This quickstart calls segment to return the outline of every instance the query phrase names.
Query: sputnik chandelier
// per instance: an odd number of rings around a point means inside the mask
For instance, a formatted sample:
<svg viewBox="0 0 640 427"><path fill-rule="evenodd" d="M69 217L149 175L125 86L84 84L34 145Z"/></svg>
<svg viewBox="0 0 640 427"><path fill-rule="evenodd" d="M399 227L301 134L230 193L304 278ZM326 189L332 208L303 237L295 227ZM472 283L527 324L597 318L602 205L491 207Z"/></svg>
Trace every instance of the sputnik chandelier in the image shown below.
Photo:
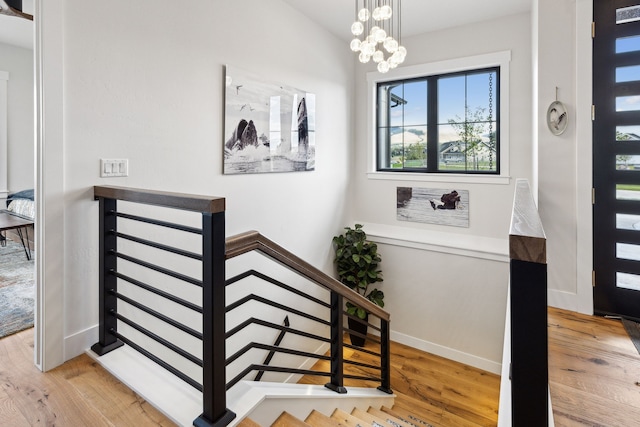
<svg viewBox="0 0 640 427"><path fill-rule="evenodd" d="M404 62L407 51L400 43L401 23L401 0L355 0L355 21L350 28L354 37L350 44L351 50L359 54L359 61L366 64L371 60L376 63L379 72L385 73Z"/></svg>

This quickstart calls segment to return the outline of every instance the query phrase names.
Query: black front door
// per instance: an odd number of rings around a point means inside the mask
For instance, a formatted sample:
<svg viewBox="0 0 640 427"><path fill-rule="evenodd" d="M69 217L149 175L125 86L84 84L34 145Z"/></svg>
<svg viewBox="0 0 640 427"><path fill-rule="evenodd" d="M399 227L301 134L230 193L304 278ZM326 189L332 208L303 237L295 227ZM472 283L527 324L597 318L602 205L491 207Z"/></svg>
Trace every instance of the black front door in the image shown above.
<svg viewBox="0 0 640 427"><path fill-rule="evenodd" d="M594 235L594 307L597 314L619 315L640 320L640 0L594 0L595 35L593 45L593 89L594 111L593 131Z"/></svg>

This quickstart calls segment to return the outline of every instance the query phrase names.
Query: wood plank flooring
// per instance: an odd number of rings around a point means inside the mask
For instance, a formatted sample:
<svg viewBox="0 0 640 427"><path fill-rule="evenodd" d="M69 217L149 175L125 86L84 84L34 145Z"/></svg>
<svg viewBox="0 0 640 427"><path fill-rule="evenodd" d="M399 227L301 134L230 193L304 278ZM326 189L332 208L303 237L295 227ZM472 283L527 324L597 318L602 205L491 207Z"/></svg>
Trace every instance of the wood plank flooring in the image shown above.
<svg viewBox="0 0 640 427"><path fill-rule="evenodd" d="M71 427L84 426L173 426L174 424L158 411L113 377L86 355L82 355L43 375L33 364L33 331L30 329L0 340L0 426L67 426Z"/></svg>
<svg viewBox="0 0 640 427"><path fill-rule="evenodd" d="M640 355L627 335L621 322L617 320L588 316L557 309L550 309L548 318L549 330L549 378L554 418L556 427L573 426L589 426L628 427L640 425Z"/></svg>
<svg viewBox="0 0 640 427"><path fill-rule="evenodd" d="M464 427L495 426L497 422L500 377L496 375L406 346L392 341L391 348L391 386L396 396L395 404L407 409L435 426L460 426ZM344 359L373 365L379 361L376 357L350 349L345 349ZM345 365L345 375L378 375L379 373L359 366ZM375 383L358 380L345 379L345 386L353 386L376 387ZM310 384L326 384L326 378L306 376L299 382ZM319 361L313 370L328 370L328 361ZM373 346L367 344L367 348L374 350Z"/></svg>
<svg viewBox="0 0 640 427"><path fill-rule="evenodd" d="M640 356L626 334L620 321L582 315L558 309L549 309L549 377L556 426L592 426L623 427L640 425ZM169 426L173 424L154 408L111 376L87 356L82 355L45 374L40 373L33 365L33 332L28 330L0 340L0 426L20 427L25 426ZM395 406L418 413L435 426L496 426L499 380L497 376L398 344L392 343L392 388L398 395ZM364 355L350 354L355 360L365 361ZM305 378L305 382L313 382L311 378Z"/></svg>

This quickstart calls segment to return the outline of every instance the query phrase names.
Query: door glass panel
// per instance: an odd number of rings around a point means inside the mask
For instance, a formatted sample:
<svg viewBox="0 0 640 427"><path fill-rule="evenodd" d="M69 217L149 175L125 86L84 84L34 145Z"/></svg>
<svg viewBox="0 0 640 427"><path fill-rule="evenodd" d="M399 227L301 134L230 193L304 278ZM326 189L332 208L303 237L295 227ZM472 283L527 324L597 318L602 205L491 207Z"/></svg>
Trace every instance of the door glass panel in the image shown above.
<svg viewBox="0 0 640 427"><path fill-rule="evenodd" d="M632 260L635 261L640 261L640 246L638 245L622 243L616 243L616 257L620 259Z"/></svg>
<svg viewBox="0 0 640 427"><path fill-rule="evenodd" d="M616 287L623 288L633 290L640 291L640 276L638 275L626 273L616 272Z"/></svg>
<svg viewBox="0 0 640 427"><path fill-rule="evenodd" d="M635 111L640 110L640 98L639 94L634 96L630 96L616 97L616 112L627 111Z"/></svg>
<svg viewBox="0 0 640 427"><path fill-rule="evenodd" d="M640 80L640 65L633 65L635 66L616 67L616 83L637 81Z"/></svg>
<svg viewBox="0 0 640 427"><path fill-rule="evenodd" d="M636 51L640 51L640 36L633 36L629 37L625 37L616 39L616 53L623 53Z"/></svg>
<svg viewBox="0 0 640 427"><path fill-rule="evenodd" d="M616 9L616 24L622 24L626 23L633 22L640 20L640 5L633 6L623 8Z"/></svg>
<svg viewBox="0 0 640 427"><path fill-rule="evenodd" d="M616 141L640 141L640 126L616 126Z"/></svg>
<svg viewBox="0 0 640 427"><path fill-rule="evenodd" d="M640 215L624 214L616 214L616 228L619 229L625 230L640 231Z"/></svg>
<svg viewBox="0 0 640 427"><path fill-rule="evenodd" d="M640 155L616 155L616 170L635 171L640 171Z"/></svg>
<svg viewBox="0 0 640 427"><path fill-rule="evenodd" d="M621 200L635 200L640 201L640 185L626 184L616 184L616 199Z"/></svg>

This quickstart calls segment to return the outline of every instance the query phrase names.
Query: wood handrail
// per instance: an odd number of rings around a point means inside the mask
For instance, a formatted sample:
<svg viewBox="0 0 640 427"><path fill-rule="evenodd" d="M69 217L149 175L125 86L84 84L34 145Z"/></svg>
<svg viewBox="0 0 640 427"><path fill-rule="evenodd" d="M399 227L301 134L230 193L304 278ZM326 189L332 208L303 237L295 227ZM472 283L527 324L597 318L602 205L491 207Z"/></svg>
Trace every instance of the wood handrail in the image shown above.
<svg viewBox="0 0 640 427"><path fill-rule="evenodd" d="M370 313L386 321L390 321L390 314L381 308L337 280L318 269L285 249L256 231L250 231L226 238L226 259L230 259L248 252L257 250L267 255L286 266L327 289L340 295L349 301L361 307Z"/></svg>
<svg viewBox="0 0 640 427"><path fill-rule="evenodd" d="M94 186L94 199L100 198L113 199L179 209L188 211L212 213L219 213L225 211L225 198L179 193L130 188L114 186Z"/></svg>
<svg viewBox="0 0 640 427"><path fill-rule="evenodd" d="M510 258L518 260L546 264L546 238L538 212L527 179L517 179L516 184L509 237L509 246Z"/></svg>

